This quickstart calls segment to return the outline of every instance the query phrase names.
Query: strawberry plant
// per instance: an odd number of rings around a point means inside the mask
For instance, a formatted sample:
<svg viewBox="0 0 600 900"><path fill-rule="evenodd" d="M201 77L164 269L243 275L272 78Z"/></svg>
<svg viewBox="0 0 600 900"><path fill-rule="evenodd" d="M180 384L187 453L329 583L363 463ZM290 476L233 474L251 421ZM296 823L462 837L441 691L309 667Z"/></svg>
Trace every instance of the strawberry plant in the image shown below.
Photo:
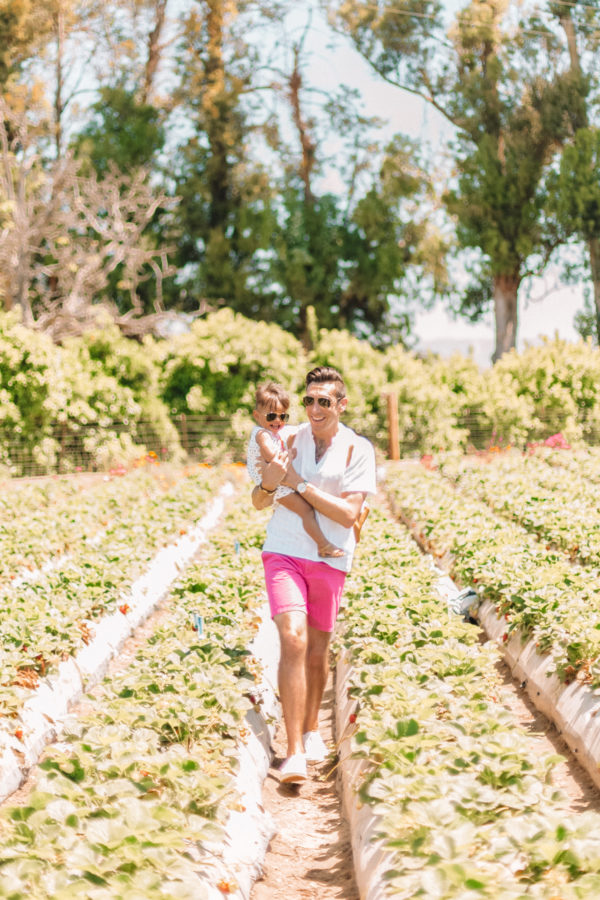
<svg viewBox="0 0 600 900"><path fill-rule="evenodd" d="M60 566L33 573L14 582L9 580L3 591L3 602L0 606L0 633L3 649L0 665L0 715L13 720L32 688L37 687L40 679L54 673L59 662L89 643L96 622L107 612L123 611L129 605L124 597L132 584L147 568L149 562L161 547L178 539L183 523L190 524L198 518L203 505L223 476L206 469L180 471L175 477L161 474L162 481L141 472L118 483L103 483L107 501L103 508L112 515L90 541L84 539L70 547ZM99 489L90 500L91 508L100 495ZM68 517L72 510L68 507L61 510Z"/></svg>
<svg viewBox="0 0 600 900"><path fill-rule="evenodd" d="M337 648L352 665L348 690L356 703L353 723L348 723L354 756L363 759L363 780L358 792L361 803L371 805L377 820L376 832L387 848L389 893L393 896L453 900L460 898L534 898L572 900L600 892L600 872L596 833L600 823L597 813L569 816L551 778L556 757L540 755L532 746L529 735L518 728L508 707L496 668L499 650L493 644L480 644L477 631L450 613L435 593L434 574L404 528L375 511L349 582Z"/></svg>
<svg viewBox="0 0 600 900"><path fill-rule="evenodd" d="M257 537L264 526L257 516L236 508L217 537L200 551L197 561L177 586L158 629L139 650L130 667L102 683L60 745L47 750L32 790L19 806L3 809L0 894L15 898L37 897L61 900L78 895L93 898L190 898L212 896L226 884L236 892L235 877L220 860L219 846L225 837L224 826L230 811L240 807L234 782L238 748L249 736L245 716L251 706L249 695L256 693L259 668L246 649L257 628L257 606L261 601L262 578ZM190 626L199 613L207 624L201 636ZM233 553L234 537L240 552Z"/></svg>
<svg viewBox="0 0 600 900"><path fill-rule="evenodd" d="M486 505L458 492L436 472L429 472L416 465L408 469L399 468L390 474L388 485L389 494L396 508L423 546L449 567L460 583L474 585L480 594L495 603L497 614L507 616L506 635L519 628L524 639L530 637L536 641L541 652L549 652L552 657L551 671L556 671L560 678L569 681L578 676L595 687L599 684L600 631L597 626L599 613L600 575L594 570L572 563L567 555L539 541L518 524L494 515Z"/></svg>

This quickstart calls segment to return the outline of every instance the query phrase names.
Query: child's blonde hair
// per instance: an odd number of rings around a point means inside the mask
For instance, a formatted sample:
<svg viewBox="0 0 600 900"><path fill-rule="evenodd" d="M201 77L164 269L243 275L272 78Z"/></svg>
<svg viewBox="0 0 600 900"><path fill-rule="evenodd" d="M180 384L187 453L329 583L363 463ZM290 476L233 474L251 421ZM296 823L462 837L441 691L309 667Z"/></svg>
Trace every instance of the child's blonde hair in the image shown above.
<svg viewBox="0 0 600 900"><path fill-rule="evenodd" d="M281 385L274 382L269 382L258 385L255 395L255 408L272 408L278 404L282 406L285 411L290 407L290 396L286 389Z"/></svg>

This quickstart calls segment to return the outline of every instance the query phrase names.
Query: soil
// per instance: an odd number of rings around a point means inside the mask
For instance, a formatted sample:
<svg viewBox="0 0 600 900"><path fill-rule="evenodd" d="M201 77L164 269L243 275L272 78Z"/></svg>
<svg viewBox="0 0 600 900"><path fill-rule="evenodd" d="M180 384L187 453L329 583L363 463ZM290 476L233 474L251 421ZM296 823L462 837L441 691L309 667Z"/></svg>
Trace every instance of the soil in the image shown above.
<svg viewBox="0 0 600 900"><path fill-rule="evenodd" d="M285 737L283 727L279 727L274 742L275 757L263 788L263 804L273 817L278 831L271 842L265 862L262 880L257 881L251 894L251 900L350 900L358 900L359 896L354 878L349 829L341 815L339 799L336 788L336 760L333 754L335 743L333 728L334 693L330 677L320 714L319 730L328 747L332 747L332 757L321 764L309 766L309 777L303 785L280 785L276 769L285 757Z"/></svg>

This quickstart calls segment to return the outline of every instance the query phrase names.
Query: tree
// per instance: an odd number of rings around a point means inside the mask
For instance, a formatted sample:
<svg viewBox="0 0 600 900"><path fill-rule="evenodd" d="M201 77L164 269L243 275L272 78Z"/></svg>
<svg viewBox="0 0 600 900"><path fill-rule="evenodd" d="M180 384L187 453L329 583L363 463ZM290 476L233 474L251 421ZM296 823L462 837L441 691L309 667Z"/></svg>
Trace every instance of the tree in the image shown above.
<svg viewBox="0 0 600 900"><path fill-rule="evenodd" d="M447 208L455 218L460 246L480 251L478 276L465 295L470 314L478 315L489 301L493 301L496 323L495 359L515 345L518 320L518 291L523 278L545 263L554 245L543 226L544 178L547 165L569 130L569 118L577 115L582 100L568 73L561 71L562 48L558 39L548 28L542 29L537 19L517 21L505 0L473 0L461 11L446 38L440 2L418 3L385 0L378 12L370 2L352 0L339 9L337 20L383 79L421 96L443 114L456 129L453 149L457 175L445 196Z"/></svg>
<svg viewBox="0 0 600 900"><path fill-rule="evenodd" d="M132 172L143 166L149 166L165 144L165 128L162 122L161 111L154 106L139 99L135 93L122 86L101 86L99 92L101 97L91 108L93 117L74 139L72 145L81 161L88 159L96 173L102 178L113 165L122 172Z"/></svg>
<svg viewBox="0 0 600 900"><path fill-rule="evenodd" d="M274 257L271 271L278 290L273 315L283 327L295 330L309 350L312 343L307 310L314 308L320 327L345 328L378 344L406 339L411 321L399 298L408 268L418 261L419 245L427 230L415 207L407 208L414 197L426 195L427 179L410 160L409 143L398 139L382 149L373 135L382 122L364 115L358 93L342 86L331 90L316 89L305 77L308 59L304 44L308 31L308 24L300 40L288 48L278 66L271 62L272 82L278 97L283 98L282 120L287 113L289 125L285 132L291 135L279 152L284 160L283 207L279 212L279 224L273 239ZM336 193L322 189L323 180L333 167L339 187ZM328 148L333 136L335 143L335 161L329 159Z"/></svg>
<svg viewBox="0 0 600 900"><path fill-rule="evenodd" d="M44 11L44 4L36 0L4 0L0 13L0 90L4 88L13 77L17 76L24 61L30 56L36 38L48 28L47 16Z"/></svg>
<svg viewBox="0 0 600 900"><path fill-rule="evenodd" d="M36 146L25 116L17 117L0 101L0 295L6 309L20 308L25 325L49 332L56 338L84 330L95 318L95 305L102 297L112 273L119 271L122 287L129 295L128 310L121 316L114 307L107 307L124 332L138 333L148 329L149 321L140 322L143 311L138 292L140 282L151 276L156 284L156 315L163 315L160 290L163 278L170 273L166 249L146 240L146 229L158 210L170 203L166 195L151 188L147 174L140 169L131 178L112 170L101 181L94 175L80 176L76 160L68 155L45 165Z"/></svg>
<svg viewBox="0 0 600 900"><path fill-rule="evenodd" d="M598 92L599 83L596 62L600 41L600 6L593 2L565 4L558 2L550 4L550 9L565 33L569 54L571 77L581 96L578 116L573 122L573 133L562 153L558 170L551 173L549 180L549 213L554 216L565 239L576 238L586 244L593 293L596 341L600 344L600 130L591 125L590 98ZM590 60L586 72L581 58ZM585 315L579 317L580 324L584 327Z"/></svg>
<svg viewBox="0 0 600 900"><path fill-rule="evenodd" d="M297 333L308 349L312 344L307 310L314 308L319 326L326 328L342 328L379 346L399 341L406 342L410 331L410 312L414 304L401 302L406 277L411 267L420 267L422 273L432 273L425 257L425 244L431 231L416 211L418 197L422 200L426 194L427 180L408 159L415 149L408 142L397 138L387 147L378 172L370 176L368 189L357 197L352 196L352 185L345 185L347 194L311 193L308 199L300 175L284 190L284 211L273 239L275 254L272 269L275 282L280 288L273 316L284 327Z"/></svg>
<svg viewBox="0 0 600 900"><path fill-rule="evenodd" d="M216 305L224 303L253 316L264 314L266 297L270 296L266 268L260 254L266 252L275 221L271 207L272 191L266 169L256 161L249 147L252 138L259 142L261 128L250 120L248 106L243 102L252 91L257 55L245 38L245 32L257 24L252 17L253 5L247 2L235 3L231 0L197 0L184 18L179 53L180 85L175 98L186 115L189 139L182 148L172 177L179 200L177 224L181 232L177 263L188 274L183 283L189 307L194 308L201 297Z"/></svg>

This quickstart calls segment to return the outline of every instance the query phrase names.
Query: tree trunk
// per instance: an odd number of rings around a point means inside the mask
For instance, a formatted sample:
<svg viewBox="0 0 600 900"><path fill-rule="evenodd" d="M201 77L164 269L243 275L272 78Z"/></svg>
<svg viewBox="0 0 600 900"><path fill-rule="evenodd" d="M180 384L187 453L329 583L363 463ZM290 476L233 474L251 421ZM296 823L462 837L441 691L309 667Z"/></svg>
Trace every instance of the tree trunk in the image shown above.
<svg viewBox="0 0 600 900"><path fill-rule="evenodd" d="M588 247L592 277L595 309L596 313L596 332L598 344L600 345L600 238L595 237L588 240Z"/></svg>
<svg viewBox="0 0 600 900"><path fill-rule="evenodd" d="M225 20L223 0L213 0L208 4L207 21L207 41L206 88L204 100L207 126L207 137L210 148L210 160L207 170L210 198L209 223L211 229L220 231L224 234L227 226L229 207L229 197L230 169L227 150L226 132L228 123L223 119L223 111L229 101L226 95L226 76L223 52Z"/></svg>
<svg viewBox="0 0 600 900"><path fill-rule="evenodd" d="M141 97L140 98L142 103L149 103L156 74L160 61L162 49L161 44L161 37L164 29L166 16L166 11L168 0L158 0L155 9L155 17L154 26L148 37L148 51L144 74L144 79Z"/></svg>
<svg viewBox="0 0 600 900"><path fill-rule="evenodd" d="M299 65L299 47L295 47L294 54L294 67L289 80L289 95L292 112L292 117L297 130L301 149L301 157L299 173L304 186L304 198L307 206L311 205L314 199L311 184L311 178L316 160L315 154L317 146L309 133L308 125L302 115L300 94L302 86L302 77Z"/></svg>
<svg viewBox="0 0 600 900"><path fill-rule="evenodd" d="M496 343L492 361L496 362L502 355L515 347L518 321L518 289L522 277L517 273L494 275L493 291L495 318L495 335Z"/></svg>
<svg viewBox="0 0 600 900"><path fill-rule="evenodd" d="M64 77L63 64L65 37L65 15L60 3L57 10L55 23L56 33L56 83L54 101L54 112L55 120L54 124L55 132L55 150L57 159L62 157L64 100L63 97Z"/></svg>
<svg viewBox="0 0 600 900"><path fill-rule="evenodd" d="M578 74L581 73L580 57L577 45L576 35L570 7L566 9L561 10L559 21L565 32L570 57L571 71Z"/></svg>

